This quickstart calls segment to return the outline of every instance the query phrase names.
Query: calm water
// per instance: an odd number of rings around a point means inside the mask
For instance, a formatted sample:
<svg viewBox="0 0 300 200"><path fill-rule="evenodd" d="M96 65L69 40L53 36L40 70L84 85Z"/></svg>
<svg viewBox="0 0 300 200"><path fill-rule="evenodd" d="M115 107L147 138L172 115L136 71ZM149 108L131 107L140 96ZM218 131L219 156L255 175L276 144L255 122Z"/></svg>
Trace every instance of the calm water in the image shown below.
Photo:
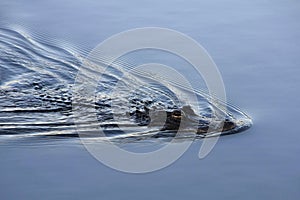
<svg viewBox="0 0 300 200"><path fill-rule="evenodd" d="M213 151L204 160L199 160L197 156L202 140L195 141L189 150L174 164L157 172L139 175L126 174L112 170L95 160L84 148L76 138L27 141L6 139L1 141L0 152L1 199L81 199L85 198L90 199L155 199L199 199L203 198L216 199L238 198L247 199L264 199L268 198L279 199L298 199L300 194L299 146L296 141L300 138L296 119L299 114L299 58L300 46L299 3L295 1L253 1L249 2L231 1L225 3L221 1L165 1L161 3L133 1L129 2L94 2L52 1L46 2L34 1L25 3L21 1L1 1L0 6L0 27L7 27L19 33L25 33L53 46L47 45L33 53L37 62L29 63L20 56L27 57L23 52L10 58L17 60L1 72L1 84L14 79L16 73L27 74L27 77L16 77L29 81L37 88L27 88L22 97L27 100L29 95L35 94L40 98L32 98L31 104L41 103L40 108L47 108L49 102L58 102L51 109L62 109L58 117L56 112L23 117L21 111L19 118L1 116L2 123L13 119L15 123L24 122L25 117L27 122L43 122L55 119L64 125L68 123L68 110L62 110L69 98L66 94L74 76L74 69L80 61L80 57L108 37L121 31L137 27L152 26L171 28L189 35L204 46L216 62L223 77L229 102L239 107L253 118L254 126L240 134L221 137ZM65 70L58 70L69 73L55 73L59 82L53 83L53 79L48 83L50 75L45 72L50 68L44 69L43 77L33 76L29 72L42 70L44 65L53 67L52 72L56 70L55 66L66 66ZM44 86L55 85L55 87L46 87L45 93L52 97L59 95L61 99L51 100L34 93ZM32 129L13 129L9 127L5 130L18 134L33 134ZM29 45L14 40L10 44L25 47ZM16 36L17 34L1 30L2 35ZM11 83L24 88L29 82ZM2 41L1 48L8 42L7 38ZM25 65L27 72L18 66ZM39 133L45 131L41 126ZM146 147L133 146L138 149ZM77 52L76 56L69 52ZM51 132L47 126L47 133ZM23 105L21 100L17 102Z"/></svg>

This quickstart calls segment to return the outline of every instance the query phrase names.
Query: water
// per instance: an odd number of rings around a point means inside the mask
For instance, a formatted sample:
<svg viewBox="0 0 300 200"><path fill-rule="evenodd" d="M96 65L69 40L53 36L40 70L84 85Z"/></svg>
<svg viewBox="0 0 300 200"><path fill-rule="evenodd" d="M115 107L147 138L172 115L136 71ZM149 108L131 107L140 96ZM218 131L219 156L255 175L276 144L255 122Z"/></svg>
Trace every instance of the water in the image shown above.
<svg viewBox="0 0 300 200"><path fill-rule="evenodd" d="M34 6L17 1L1 2L1 24L10 24L10 29L19 33L29 34L30 38L40 38L45 44L38 43L28 44L28 38L19 40L13 39L9 43L21 46L23 50L37 50L29 53L34 61L29 63L23 51L10 58L13 62L5 70L5 74L1 72L1 84L10 82L14 88L22 88L21 92L13 91L7 97L12 97L17 92L18 103L32 109L32 105L39 105L38 109L51 107L55 112L33 112L22 116L22 112L12 114L10 123L48 122L54 119L64 125L68 124L69 114L66 104L69 100L68 91L74 77L74 70L80 61L80 56L111 35L130 28L149 26L158 26L176 29L192 37L206 48L217 64L223 76L229 101L253 117L254 127L240 134L221 137L212 153L201 161L197 156L202 140L195 141L189 150L174 164L157 172L140 175L125 174L106 167L91 157L76 138L60 139L53 138L34 141L11 138L0 144L1 168L1 199L36 199L42 196L47 199L62 198L116 199L125 198L197 199L201 198L220 199L228 198L259 199L271 198L278 199L299 197L299 147L297 143L299 129L296 124L298 113L299 40L300 28L297 22L298 18L299 3L292 1L285 2L275 1L228 2L216 1L199 2L165 1L157 6L153 3L127 2L109 2L105 3L85 2L35 2ZM8 131L16 131L13 135L32 134L37 128L25 130L23 126L20 132L9 127ZM160 146L161 142L146 146L134 143L132 147L138 150L154 146ZM35 133L47 135L52 131L48 123L46 130L40 129ZM29 80L19 83L11 82L17 73L20 74L19 80ZM68 126L55 126L67 133ZM34 71L43 72L43 76L33 76ZM64 67L66 70L57 70L54 66ZM56 79L46 71L55 72ZM15 37L16 33L7 33L3 34ZM41 97L41 87L46 95ZM45 65L53 67L50 71ZM28 94L31 100L28 106ZM26 98L26 103L21 101Z"/></svg>
<svg viewBox="0 0 300 200"><path fill-rule="evenodd" d="M138 60L133 58L142 56L145 63L151 63L150 58L158 54L166 59L166 53L160 51L152 54L146 61L145 56L151 52L150 50L143 51L137 54L123 56L107 67L104 63L106 58L99 63L85 60L78 52L72 52L53 45L49 43L42 43L35 40L26 33L6 28L2 28L0 36L2 40L1 49L1 70L5 76L2 80L1 89L1 106L0 113L2 142L5 142L5 138L9 138L10 142L16 138L28 138L29 142L37 137L46 136L56 136L71 137L77 135L74 120L78 128L83 127L84 131L91 131L93 126L103 127L107 135L114 136L119 135L126 138L130 135L135 135L139 139L139 137L163 135L167 131L178 129L174 114L178 112L182 117L181 124L186 120L186 125L183 129L186 133L191 132L192 123L199 123L198 132L207 135L216 134L212 131L206 130L211 120L222 121L221 116L225 116L224 133L229 134L249 128L251 124L251 119L239 110L228 105L227 111L223 111L220 103L216 102L199 90L193 104L192 100L181 100L177 98L173 91L160 83L148 72L139 70L135 67ZM190 89L180 84L179 76L174 83L168 81L176 91L182 95ZM91 95L86 94L86 90L94 84L96 89ZM166 112L169 123L163 124L159 121L164 121L162 115ZM125 58L135 61L134 65L124 61ZM97 114L97 120L92 120L93 112ZM162 80L167 80L171 74L167 74ZM201 102L197 109L194 108L198 101ZM101 77L99 81L91 81L97 77ZM173 62L177 59L167 58ZM186 67L181 62L180 67ZM99 71L105 71L102 75ZM181 137L186 136L182 132ZM128 129L124 133L123 129ZM204 136L199 134L195 136Z"/></svg>

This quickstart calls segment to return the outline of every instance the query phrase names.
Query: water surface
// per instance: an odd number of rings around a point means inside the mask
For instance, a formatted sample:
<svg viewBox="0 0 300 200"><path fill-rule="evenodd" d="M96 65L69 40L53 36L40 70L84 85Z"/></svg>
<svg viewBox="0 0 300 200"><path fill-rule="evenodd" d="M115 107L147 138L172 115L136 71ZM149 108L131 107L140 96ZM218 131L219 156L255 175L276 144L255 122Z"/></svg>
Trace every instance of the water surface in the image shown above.
<svg viewBox="0 0 300 200"><path fill-rule="evenodd" d="M221 137L212 153L202 161L197 158L201 140L195 142L182 158L169 167L154 173L139 175L123 174L101 165L88 154L76 139L47 141L34 143L18 142L0 146L1 168L1 199L37 199L42 196L46 199L80 199L84 198L95 199L101 198L106 199L135 198L152 199L156 198L165 199L194 199L205 198L214 199L239 198L246 199L287 198L296 199L299 195L300 178L299 174L299 129L296 125L299 111L299 43L300 29L298 21L299 17L299 3L295 1L260 1L242 2L233 0L228 2L218 1L166 1L159 3L134 1L130 2L86 2L56 1L27 3L20 1L1 2L1 24L10 25L10 29L22 33L27 33L33 38L40 32L43 42L54 46L42 46L43 53L39 55L40 49L34 53L25 48L33 44L21 44L29 39L14 40L7 44L9 39L1 40L1 45L16 44L14 48L23 47L22 52L15 51L10 59L17 61L6 65L5 73L1 72L1 84L10 82L14 87L30 85L27 89L18 94L18 103L22 106L22 99L32 99L32 104L59 109L51 113L31 112L35 117L19 112L19 122L14 113L13 118L3 119L2 123L8 120L17 124L26 121L49 123L48 118L60 120L67 124L68 113L58 101L50 99L58 96L68 103L67 91L74 75L71 70L56 70L55 66L73 69L78 65L78 55L69 54L78 50L82 56L97 44L113 34L132 28L147 26L157 26L171 28L187 34L203 45L211 55L220 69L225 83L227 95L230 103L238 106L253 118L254 126L244 133ZM46 73L48 68L43 67L50 63L52 68L58 81L54 83L52 75ZM44 88L45 94L50 93L52 98L40 97L40 86ZM32 64L27 62L28 55L34 54L33 59L40 58ZM13 83L17 72L20 76L17 80L29 80L29 82ZM37 70L44 70L43 76L31 76ZM33 133L29 128L28 131L20 132L16 130L16 134ZM148 146L134 146L138 151ZM52 87L44 87L40 82Z"/></svg>

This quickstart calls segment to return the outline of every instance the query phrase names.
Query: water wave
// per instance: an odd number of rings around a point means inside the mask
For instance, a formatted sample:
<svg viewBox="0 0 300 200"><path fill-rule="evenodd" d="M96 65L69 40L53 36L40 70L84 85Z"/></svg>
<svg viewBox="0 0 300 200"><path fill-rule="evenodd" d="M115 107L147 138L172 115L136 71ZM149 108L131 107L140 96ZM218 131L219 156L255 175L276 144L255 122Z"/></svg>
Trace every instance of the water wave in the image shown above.
<svg viewBox="0 0 300 200"><path fill-rule="evenodd" d="M80 103L82 108L91 107L96 111L97 121L93 120L89 114L82 116L74 116L72 109L74 93L72 87L78 70L82 65L82 58L79 52L74 52L54 45L49 42L35 40L28 35L19 31L7 28L0 28L0 132L1 138L64 137L78 137L73 118L80 117L82 122L76 126L84 127L87 131L91 127L98 126L105 130L106 135L112 139L121 138L129 138L142 139L175 136L178 124L185 122L197 124L200 130L196 133L190 133L187 125L184 137L204 137L222 134L232 134L246 129L251 126L251 119L240 110L232 106L218 101L201 91L196 91L200 113L195 113L191 106L180 103L173 92L166 87L155 83L149 83L145 76L136 72L124 78L124 73L130 64L121 60L116 61L117 67L113 65L108 67L95 92L95 96L89 97L81 97L75 101ZM222 112L225 116L224 129L209 133L207 127L212 118L215 111ZM113 87L117 85L121 87L130 85L132 91L116 94L111 92ZM164 114L167 120L164 124L158 123ZM172 83L179 90L185 90L188 88L182 88L180 84ZM225 105L227 110L220 109Z"/></svg>

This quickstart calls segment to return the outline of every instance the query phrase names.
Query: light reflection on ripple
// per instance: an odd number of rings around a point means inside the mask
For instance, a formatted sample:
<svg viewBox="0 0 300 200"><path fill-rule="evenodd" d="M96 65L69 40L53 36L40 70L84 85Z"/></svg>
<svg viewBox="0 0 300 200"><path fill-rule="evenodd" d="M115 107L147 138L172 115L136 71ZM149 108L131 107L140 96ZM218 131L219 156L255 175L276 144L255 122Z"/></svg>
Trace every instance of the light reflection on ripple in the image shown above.
<svg viewBox="0 0 300 200"><path fill-rule="evenodd" d="M96 124L106 129L106 133L111 139L120 143L125 141L130 142L148 139L156 139L162 137L175 136L171 131L160 131L160 127L148 127L143 126L137 127L135 122L127 115L115 122L111 116L110 104L114 101L114 105L120 105L119 110L120 113L124 112L124 105L123 101L130 99L136 107L134 109L144 109L145 103L149 109L153 107L171 111L179 108L183 105L177 105L174 99L174 94L166 88L156 85L148 85L138 88L135 93L115 96L110 96L110 88L117 82L119 83L123 81L126 85L138 84L134 78L120 79L123 73L120 69L110 67L107 72L103 77L94 98L96 104L83 103L88 102L87 97L82 97L81 104L83 108L87 106L95 107L97 111L98 121L92 122L88 112L85 116L72 116L72 85L78 69L81 65L82 58L78 54L56 46L36 41L29 36L15 30L4 28L0 28L0 72L1 76L0 83L0 141L15 140L19 138L33 140L33 138L72 138L78 136L73 121L74 117L81 117L85 123L79 124L88 130L92 126ZM225 134L230 134L238 132L251 127L251 119L237 108L227 105L228 113L226 113L227 118L236 124L235 128L224 133ZM201 106L199 116L202 119L209 119L211 111L219 107L211 103L210 97L199 91L197 94ZM121 60L116 63L127 68L129 64ZM127 130L125 136L118 126L118 125ZM186 134L181 137L192 137L187 129ZM199 139L204 135L198 135ZM177 88L182 90L185 88Z"/></svg>

